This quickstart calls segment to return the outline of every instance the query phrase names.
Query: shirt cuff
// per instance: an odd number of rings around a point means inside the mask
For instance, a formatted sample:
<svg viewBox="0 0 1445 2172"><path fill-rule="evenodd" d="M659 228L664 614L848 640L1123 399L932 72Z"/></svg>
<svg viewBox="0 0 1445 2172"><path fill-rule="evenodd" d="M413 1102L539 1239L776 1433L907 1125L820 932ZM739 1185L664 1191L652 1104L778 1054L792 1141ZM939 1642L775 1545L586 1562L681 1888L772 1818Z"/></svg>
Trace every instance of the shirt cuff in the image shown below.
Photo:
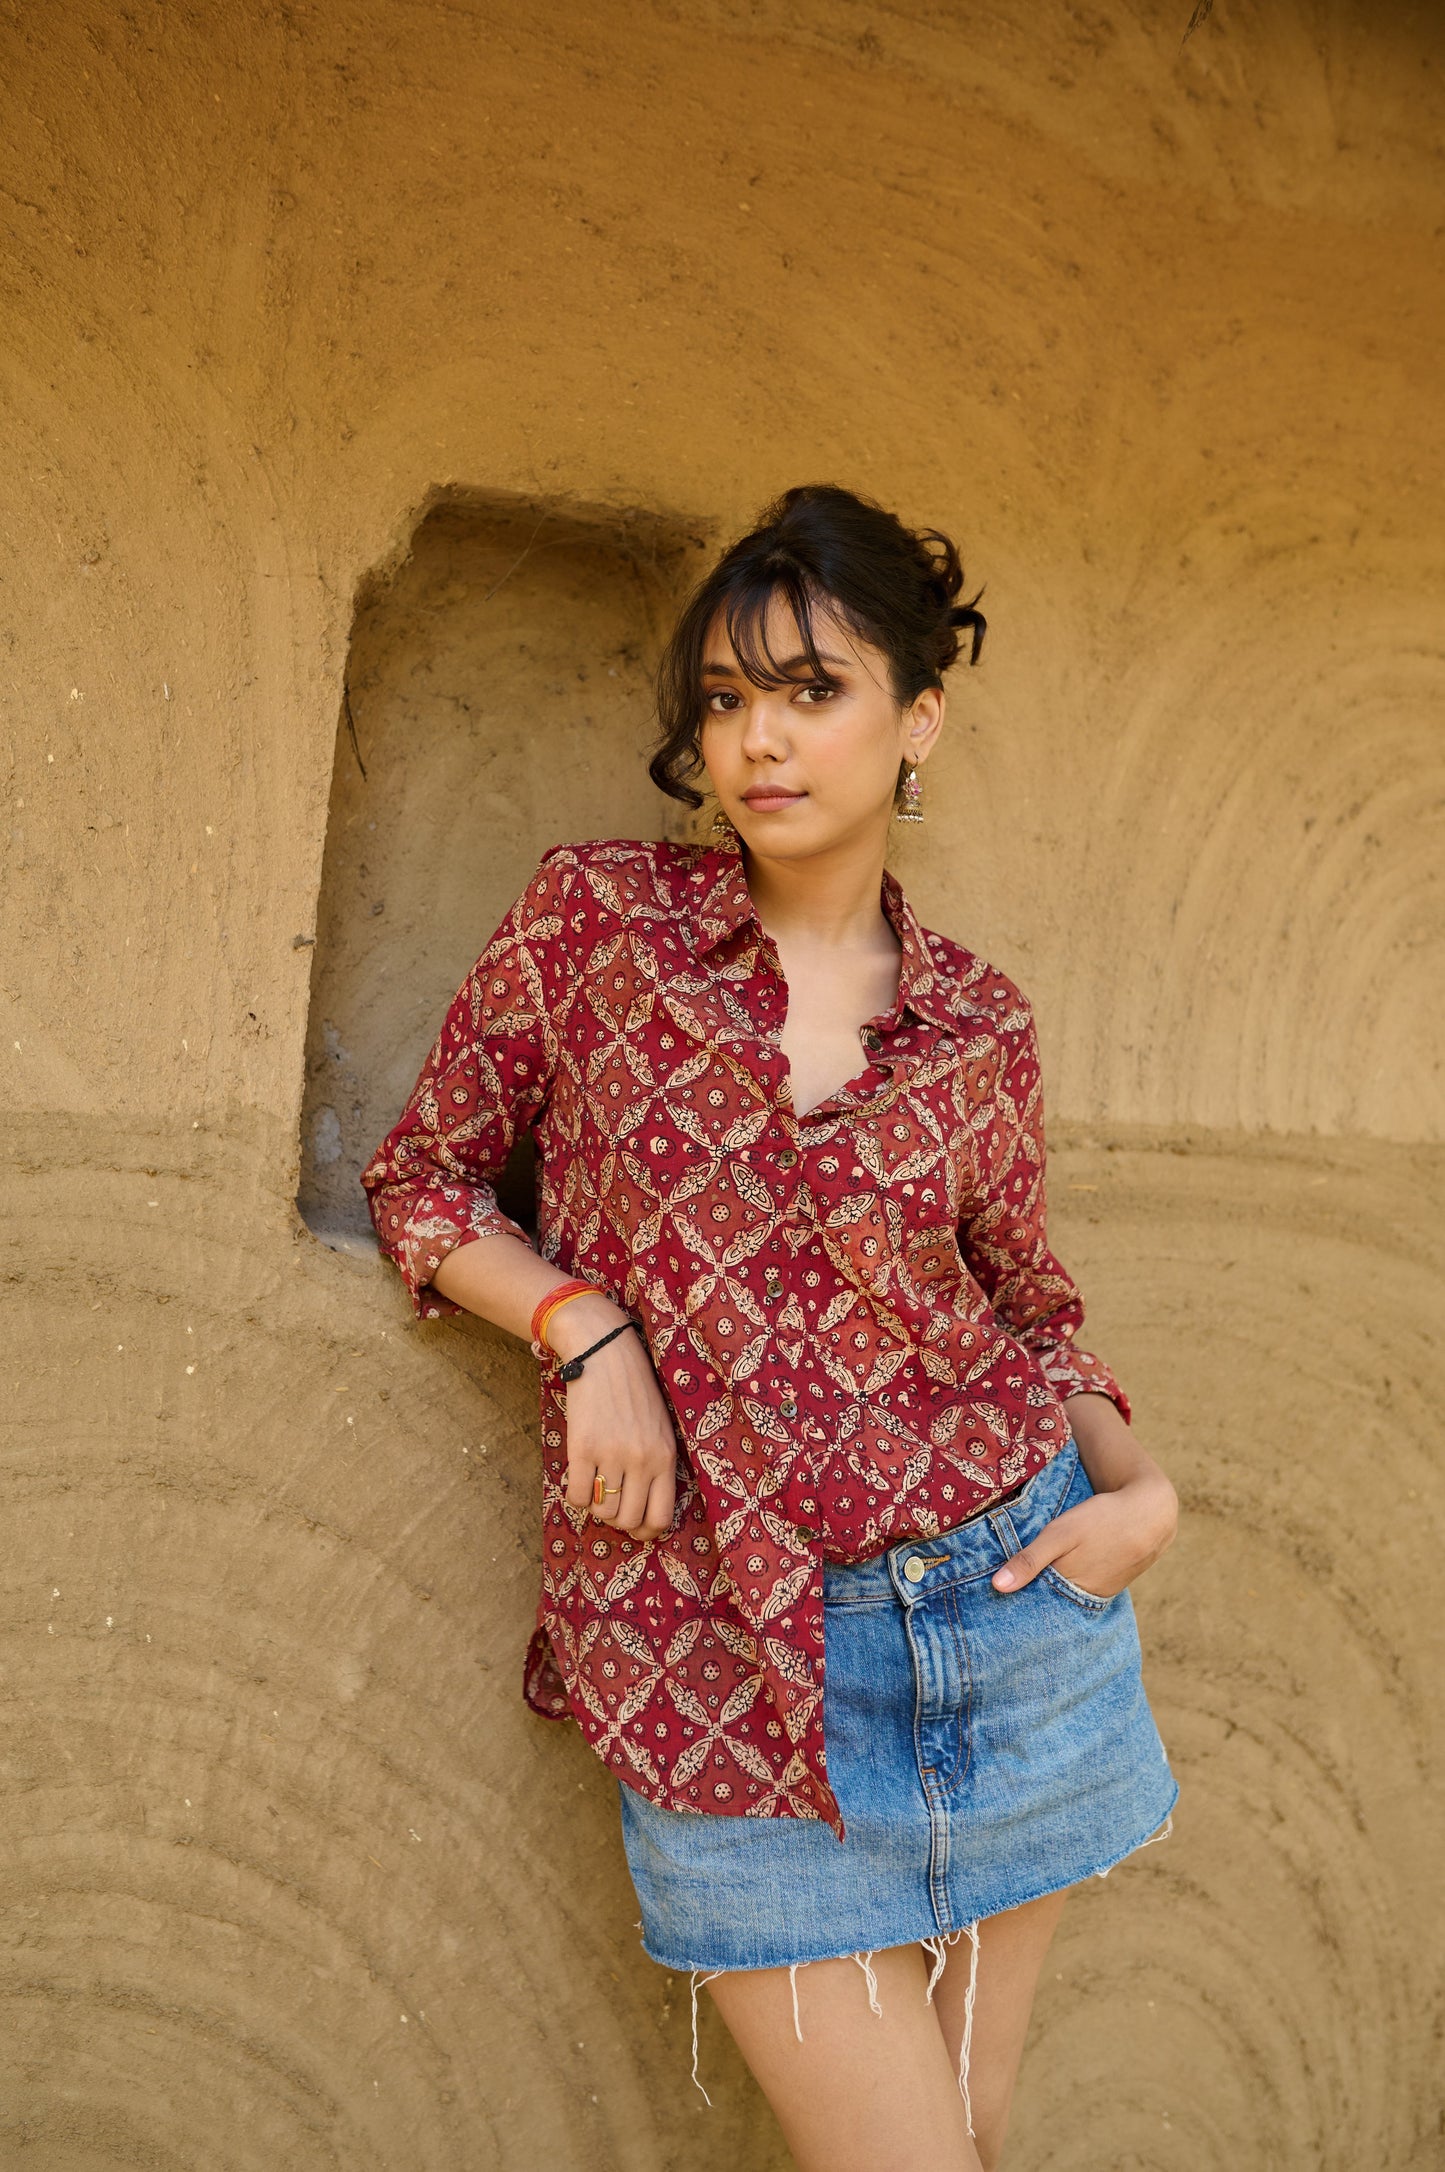
<svg viewBox="0 0 1445 2172"><path fill-rule="evenodd" d="M1071 1346L1061 1346L1040 1355L1039 1360L1044 1377L1061 1397L1081 1392L1103 1393L1113 1401L1127 1424L1133 1420L1130 1402L1112 1369L1103 1359Z"/></svg>
<svg viewBox="0 0 1445 2172"><path fill-rule="evenodd" d="M466 1309L436 1290L431 1279L452 1250L489 1234L513 1235L531 1247L532 1239L528 1232L498 1208L487 1192L458 1185L433 1188L407 1199L378 1201L373 1220L383 1254L391 1259L401 1273L418 1319L442 1318Z"/></svg>

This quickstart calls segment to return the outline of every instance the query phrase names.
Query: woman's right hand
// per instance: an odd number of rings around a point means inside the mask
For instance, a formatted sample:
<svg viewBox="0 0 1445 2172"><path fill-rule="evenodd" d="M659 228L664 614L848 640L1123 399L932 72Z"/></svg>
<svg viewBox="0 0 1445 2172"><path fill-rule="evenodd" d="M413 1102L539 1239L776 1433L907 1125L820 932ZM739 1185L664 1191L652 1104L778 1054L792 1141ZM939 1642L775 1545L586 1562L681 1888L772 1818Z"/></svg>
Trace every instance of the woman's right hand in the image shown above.
<svg viewBox="0 0 1445 2172"><path fill-rule="evenodd" d="M671 1528L675 1503L677 1440L673 1421L643 1336L634 1331L619 1336L588 1360L581 1376L567 1384L568 1477L564 1498L574 1508L589 1508L594 1518L640 1540L658 1539ZM562 1361L579 1354L631 1316L601 1294L574 1299L558 1309L547 1326L547 1341ZM609 1491L600 1507L593 1505L594 1480L599 1470Z"/></svg>

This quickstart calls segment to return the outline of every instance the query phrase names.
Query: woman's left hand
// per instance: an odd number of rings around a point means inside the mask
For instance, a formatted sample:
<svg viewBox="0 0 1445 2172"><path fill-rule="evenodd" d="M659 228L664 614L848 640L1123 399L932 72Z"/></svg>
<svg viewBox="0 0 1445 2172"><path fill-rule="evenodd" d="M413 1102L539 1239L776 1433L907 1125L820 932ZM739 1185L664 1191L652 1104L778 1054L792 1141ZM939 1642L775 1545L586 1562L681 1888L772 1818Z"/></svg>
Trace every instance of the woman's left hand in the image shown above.
<svg viewBox="0 0 1445 2172"><path fill-rule="evenodd" d="M1027 1547L1015 1554L991 1577L994 1588L1007 1593L1025 1587L1051 1564L1072 1583L1100 1598L1112 1597L1158 1558L1175 1537L1179 1505L1173 1486L1157 1468L1076 1504L1048 1522Z"/></svg>
<svg viewBox="0 0 1445 2172"><path fill-rule="evenodd" d="M1086 1389L1065 1397L1062 1407L1094 1495L1057 1516L991 1580L1002 1593L1025 1587L1045 1566L1054 1565L1070 1582L1100 1598L1112 1597L1157 1559L1174 1538L1178 1519L1178 1496L1162 1468L1139 1443L1115 1402L1105 1393Z"/></svg>

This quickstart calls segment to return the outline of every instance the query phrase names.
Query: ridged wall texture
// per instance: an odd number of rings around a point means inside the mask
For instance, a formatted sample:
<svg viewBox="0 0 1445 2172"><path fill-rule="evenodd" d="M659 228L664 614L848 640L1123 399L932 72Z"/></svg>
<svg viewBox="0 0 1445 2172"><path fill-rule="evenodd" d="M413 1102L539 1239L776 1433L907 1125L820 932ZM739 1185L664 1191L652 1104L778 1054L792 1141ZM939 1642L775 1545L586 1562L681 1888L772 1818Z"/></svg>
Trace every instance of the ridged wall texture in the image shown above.
<svg viewBox="0 0 1445 2172"><path fill-rule="evenodd" d="M1008 2172L1416 2172L1445 2163L1440 2111L1442 1074L1442 124L1445 22L1436 6L1219 0L1186 38L1190 0L1042 7L1029 0L635 0L635 4L43 4L0 9L5 505L0 531L6 1284L0 1629L0 2163L33 2172L773 2172L784 2145L704 1997L701 2098L691 2085L688 1991L640 1953L609 1778L577 1737L526 1712L518 1678L538 1577L533 1361L479 1322L415 1323L396 1275L359 1246L348 1174L396 1112L449 994L542 849L563 835L661 833L671 818L642 775L650 662L680 580L786 483L833 478L958 535L991 621L982 666L955 672L924 823L892 861L924 919L1000 962L1035 1000L1046 1070L1055 1241L1183 1503L1179 1541L1135 1587L1150 1694L1183 1791L1171 1838L1071 1899L1046 1968L1022 2070Z"/></svg>

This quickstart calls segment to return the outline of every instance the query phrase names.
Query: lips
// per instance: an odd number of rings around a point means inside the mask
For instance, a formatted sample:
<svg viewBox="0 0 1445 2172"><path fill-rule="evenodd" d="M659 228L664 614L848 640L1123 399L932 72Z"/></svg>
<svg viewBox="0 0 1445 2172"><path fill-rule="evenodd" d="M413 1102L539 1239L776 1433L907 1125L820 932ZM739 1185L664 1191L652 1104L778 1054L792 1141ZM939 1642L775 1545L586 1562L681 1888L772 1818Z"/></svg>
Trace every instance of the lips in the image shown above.
<svg viewBox="0 0 1445 2172"><path fill-rule="evenodd" d="M781 788L765 788L759 787L744 795L744 804L755 811L773 811L796 803L806 796L804 792L786 791Z"/></svg>

